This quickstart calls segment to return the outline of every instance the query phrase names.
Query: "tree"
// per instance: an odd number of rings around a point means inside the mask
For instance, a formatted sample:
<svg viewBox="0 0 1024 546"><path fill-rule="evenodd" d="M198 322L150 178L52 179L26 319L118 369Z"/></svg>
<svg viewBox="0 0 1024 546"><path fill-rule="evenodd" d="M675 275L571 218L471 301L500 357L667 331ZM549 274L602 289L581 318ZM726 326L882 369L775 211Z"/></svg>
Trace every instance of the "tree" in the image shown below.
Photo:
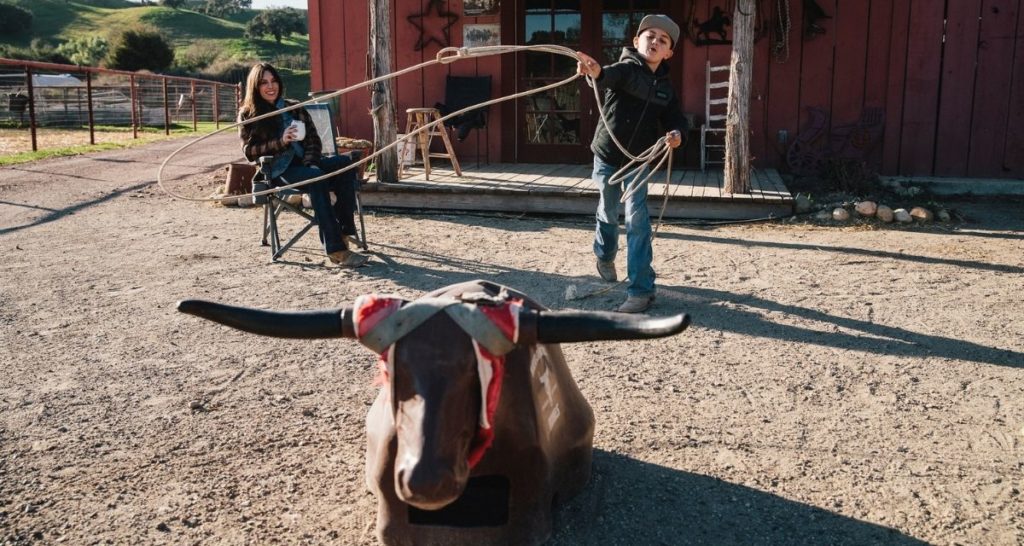
<svg viewBox="0 0 1024 546"><path fill-rule="evenodd" d="M174 59L173 51L161 34L155 30L143 28L128 29L118 36L108 58L107 63L109 67L119 69L133 71L143 69L154 71L160 71L169 67Z"/></svg>
<svg viewBox="0 0 1024 546"><path fill-rule="evenodd" d="M170 8L174 9L178 9L183 7L187 4L187 0L160 0L160 5Z"/></svg>
<svg viewBox="0 0 1024 546"><path fill-rule="evenodd" d="M281 42L282 37L292 33L305 34L307 31L305 17L299 10L292 8L273 8L262 11L246 25L246 36L253 39L266 35L272 35L277 43Z"/></svg>
<svg viewBox="0 0 1024 546"><path fill-rule="evenodd" d="M26 34L30 32L33 19L33 13L19 6L5 3L0 3L0 34Z"/></svg>
<svg viewBox="0 0 1024 546"><path fill-rule="evenodd" d="M251 8L252 0L207 0L199 8L199 12L215 17L222 17L241 12L242 10Z"/></svg>
<svg viewBox="0 0 1024 546"><path fill-rule="evenodd" d="M56 52L66 57L74 64L85 66L90 66L97 65L107 54L109 50L109 42L102 36L93 35L76 37L69 40L57 47Z"/></svg>

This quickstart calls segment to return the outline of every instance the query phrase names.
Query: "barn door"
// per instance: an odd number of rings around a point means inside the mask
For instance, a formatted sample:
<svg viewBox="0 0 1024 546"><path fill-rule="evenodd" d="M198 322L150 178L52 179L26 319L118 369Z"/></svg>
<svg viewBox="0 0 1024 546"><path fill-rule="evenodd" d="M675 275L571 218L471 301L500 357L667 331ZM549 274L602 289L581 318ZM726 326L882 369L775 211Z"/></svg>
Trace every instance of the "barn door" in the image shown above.
<svg viewBox="0 0 1024 546"><path fill-rule="evenodd" d="M558 44L590 54L605 64L616 61L623 46L630 45L640 18L649 13L664 12L664 0L522 0L517 15L522 35L518 37L518 44ZM589 145L598 121L592 90L580 81L520 99L516 109L517 161L544 163L589 163L592 158ZM564 79L576 73L576 62L569 57L545 53L527 52L519 56L517 64L517 92L535 89Z"/></svg>

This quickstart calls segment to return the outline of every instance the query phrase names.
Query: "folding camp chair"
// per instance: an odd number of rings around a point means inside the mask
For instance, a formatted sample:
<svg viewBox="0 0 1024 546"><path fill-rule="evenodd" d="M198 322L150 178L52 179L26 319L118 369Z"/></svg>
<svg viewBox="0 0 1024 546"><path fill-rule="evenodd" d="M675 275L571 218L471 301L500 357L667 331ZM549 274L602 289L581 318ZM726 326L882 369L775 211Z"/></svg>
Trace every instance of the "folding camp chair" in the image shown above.
<svg viewBox="0 0 1024 546"><path fill-rule="evenodd" d="M298 189L288 189L254 198L254 203L263 205L262 246L271 246L272 260L276 261L312 228L317 224L314 215L306 210L311 208L308 197ZM338 155L330 109L327 104L315 103L305 107L310 115L322 142L322 155L327 156ZM258 170L253 180L253 191L257 192L269 189L277 185L284 185L283 181L271 179L272 156L263 156L258 159ZM305 220L305 224L282 244L281 240L280 215L284 212L292 212ZM364 251L368 249L364 219L359 194L360 187L363 181L356 177L355 208L359 224L359 233L357 237L357 245ZM357 150L348 153L354 163L362 158L362 152Z"/></svg>

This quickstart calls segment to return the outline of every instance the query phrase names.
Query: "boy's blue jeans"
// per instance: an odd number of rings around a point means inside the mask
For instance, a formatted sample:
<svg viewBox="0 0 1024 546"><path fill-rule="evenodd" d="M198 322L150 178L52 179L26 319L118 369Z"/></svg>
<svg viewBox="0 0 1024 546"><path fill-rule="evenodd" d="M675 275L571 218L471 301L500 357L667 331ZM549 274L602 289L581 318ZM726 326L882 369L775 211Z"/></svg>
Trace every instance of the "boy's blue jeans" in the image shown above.
<svg viewBox="0 0 1024 546"><path fill-rule="evenodd" d="M625 219L627 252L628 296L651 296L655 294L655 273L651 265L653 256L652 245L652 232L647 204L647 184L643 185L625 201ZM613 261L617 253L618 243L618 219L619 201L626 184L632 183L635 173L628 175L622 182L612 185L607 182L618 169L615 165L607 164L595 156L592 177L600 192L600 198L596 214L597 224L593 248L598 260L605 261ZM637 182L644 179L645 173Z"/></svg>
<svg viewBox="0 0 1024 546"><path fill-rule="evenodd" d="M326 253L347 249L341 234L353 235L357 233L354 220L355 202L355 183L356 169L308 185L297 187L300 191L309 194L314 216L317 222L320 239ZM311 179L322 175L327 172L334 172L351 164L351 159L347 154L321 158L319 166L306 167L295 161L282 173L281 178L289 184ZM330 192L337 194L337 203L332 205L330 199Z"/></svg>

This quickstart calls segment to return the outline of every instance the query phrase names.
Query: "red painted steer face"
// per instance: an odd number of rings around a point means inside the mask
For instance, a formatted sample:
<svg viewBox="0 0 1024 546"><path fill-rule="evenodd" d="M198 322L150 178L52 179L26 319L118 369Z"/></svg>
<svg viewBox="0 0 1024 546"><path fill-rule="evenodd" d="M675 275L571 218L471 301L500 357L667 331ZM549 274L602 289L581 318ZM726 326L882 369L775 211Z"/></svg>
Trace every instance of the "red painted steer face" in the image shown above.
<svg viewBox="0 0 1024 546"><path fill-rule="evenodd" d="M469 337L449 318L442 313L433 317L396 344L391 382L391 396L397 443L395 463L395 487L397 496L404 502L421 509L436 510L457 499L465 487L470 471L467 456L478 427L481 404L480 384L474 350Z"/></svg>

